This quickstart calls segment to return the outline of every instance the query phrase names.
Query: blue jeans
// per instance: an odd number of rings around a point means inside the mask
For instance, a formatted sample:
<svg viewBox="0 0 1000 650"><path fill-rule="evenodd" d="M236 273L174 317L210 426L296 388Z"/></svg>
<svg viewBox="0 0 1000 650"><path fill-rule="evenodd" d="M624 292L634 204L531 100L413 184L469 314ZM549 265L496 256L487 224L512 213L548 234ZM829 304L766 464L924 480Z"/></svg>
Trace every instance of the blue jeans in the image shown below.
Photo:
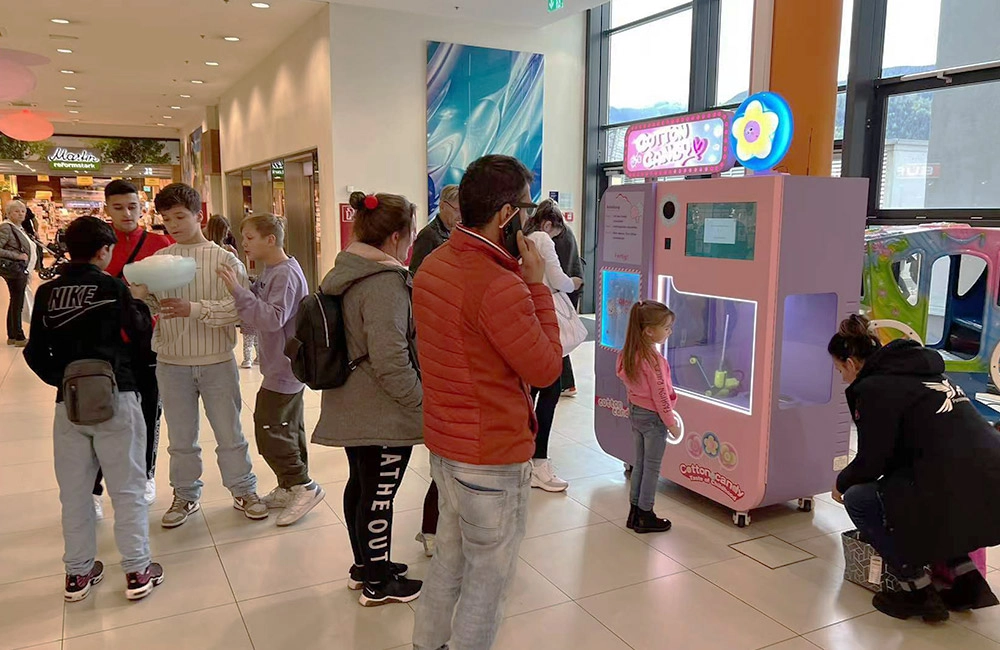
<svg viewBox="0 0 1000 650"><path fill-rule="evenodd" d="M439 517L436 539L436 550L417 605L413 640L414 650L489 650L493 645L502 620L504 600L516 572L519 548L525 533L531 478L531 462L494 466L471 465L445 459L431 453L431 474L439 490Z"/></svg>
<svg viewBox="0 0 1000 650"><path fill-rule="evenodd" d="M170 466L170 482L176 496L196 503L200 498L203 485L201 448L198 443L200 426L199 397L202 401L217 443L216 456L224 484L236 498L257 492L256 478L253 472L247 442L242 431L240 417L242 401L237 365L234 358L226 362L204 366L180 366L159 362L156 373L168 429Z"/></svg>
<svg viewBox="0 0 1000 650"><path fill-rule="evenodd" d="M856 528L861 532L863 537L902 578L916 579L924 573L923 567L908 567L901 561L896 550L896 544L886 525L884 506L876 483L854 485L843 494L843 503Z"/></svg>
<svg viewBox="0 0 1000 650"><path fill-rule="evenodd" d="M630 417L636 452L631 478L630 503L645 511L649 511L653 508L662 460L665 449L667 430L658 413L630 404Z"/></svg>

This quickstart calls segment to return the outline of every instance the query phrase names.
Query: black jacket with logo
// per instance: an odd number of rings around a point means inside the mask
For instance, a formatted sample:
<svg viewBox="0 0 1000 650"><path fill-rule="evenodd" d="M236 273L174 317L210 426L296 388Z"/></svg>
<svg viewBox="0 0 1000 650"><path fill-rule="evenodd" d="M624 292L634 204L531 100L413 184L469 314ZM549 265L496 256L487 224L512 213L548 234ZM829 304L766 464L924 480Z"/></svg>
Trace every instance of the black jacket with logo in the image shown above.
<svg viewBox="0 0 1000 650"><path fill-rule="evenodd" d="M46 383L60 388L56 402L62 402L61 385L65 369L71 362L84 359L107 360L113 367L120 392L137 391L132 358L135 344L152 337L152 319L148 308L142 301L134 300L124 283L92 265L71 263L65 266L60 275L51 281L40 286L36 294L29 339L24 355L29 367Z"/></svg>
<svg viewBox="0 0 1000 650"><path fill-rule="evenodd" d="M944 376L944 363L939 353L911 341L897 340L880 349L867 360L855 381L846 389L846 397L858 430L858 455L838 476L837 489L843 492L855 485L877 481L886 513L886 522L902 560L911 565L921 565L964 555L976 549L1000 544L1000 509L995 500L1000 491L1000 435L977 411L960 387Z"/></svg>

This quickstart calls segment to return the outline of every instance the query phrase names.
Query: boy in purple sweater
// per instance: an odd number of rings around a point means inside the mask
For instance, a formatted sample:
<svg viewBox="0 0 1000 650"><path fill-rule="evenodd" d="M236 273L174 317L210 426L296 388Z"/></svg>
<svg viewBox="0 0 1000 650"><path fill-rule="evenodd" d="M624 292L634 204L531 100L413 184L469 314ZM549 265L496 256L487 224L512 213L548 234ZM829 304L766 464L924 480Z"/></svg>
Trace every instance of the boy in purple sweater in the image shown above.
<svg viewBox="0 0 1000 650"><path fill-rule="evenodd" d="M283 250L285 230L283 220L269 213L250 217L241 223L242 245L249 259L264 264L265 268L250 290L243 288L229 267L221 266L217 272L234 297L237 311L242 321L258 332L260 365L264 380L257 396L254 418L257 448L277 477L279 486L262 499L272 509L285 509L277 518L277 526L288 526L299 520L325 498L325 490L309 478L307 443L304 420L304 385L295 378L283 349L294 332L296 315L300 301L308 294L307 282L298 262Z"/></svg>

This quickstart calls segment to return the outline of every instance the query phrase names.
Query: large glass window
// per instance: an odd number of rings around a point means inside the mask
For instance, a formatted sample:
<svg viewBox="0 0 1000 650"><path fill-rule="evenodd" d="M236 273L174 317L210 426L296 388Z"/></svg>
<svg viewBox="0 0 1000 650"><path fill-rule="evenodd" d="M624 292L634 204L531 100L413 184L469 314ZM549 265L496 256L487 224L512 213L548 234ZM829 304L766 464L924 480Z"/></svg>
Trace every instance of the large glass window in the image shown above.
<svg viewBox="0 0 1000 650"><path fill-rule="evenodd" d="M616 28L691 2L693 0L613 0L611 15L611 27Z"/></svg>
<svg viewBox="0 0 1000 650"><path fill-rule="evenodd" d="M1000 25L1000 12L996 0L888 0L882 68L882 77L892 77L935 69L950 68L983 62L1000 60L1000 41L995 36Z"/></svg>
<svg viewBox="0 0 1000 650"><path fill-rule="evenodd" d="M748 96L750 77L754 7L754 0L722 0L718 70L716 94L716 105L724 105L739 104Z"/></svg>
<svg viewBox="0 0 1000 650"><path fill-rule="evenodd" d="M612 34L610 40L608 122L612 124L687 112L690 86L690 67L692 28L692 11L688 9L653 22Z"/></svg>

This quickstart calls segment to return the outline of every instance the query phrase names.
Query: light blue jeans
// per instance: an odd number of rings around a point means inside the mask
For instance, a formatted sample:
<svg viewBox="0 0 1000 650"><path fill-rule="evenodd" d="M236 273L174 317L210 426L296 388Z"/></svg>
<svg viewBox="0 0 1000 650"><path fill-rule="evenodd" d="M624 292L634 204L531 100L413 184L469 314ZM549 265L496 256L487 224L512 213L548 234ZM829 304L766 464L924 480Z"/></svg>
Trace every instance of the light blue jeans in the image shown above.
<svg viewBox="0 0 1000 650"><path fill-rule="evenodd" d="M496 466L471 465L445 459L431 453L431 474L438 487L440 516L436 536L436 551L417 606L413 642L414 650L488 650L492 647L502 620L504 600L516 572L519 548L525 533L531 480L531 463Z"/></svg>
<svg viewBox="0 0 1000 650"><path fill-rule="evenodd" d="M199 400L200 396L217 442L216 454L224 485L237 498L256 492L256 478L253 472L247 442L242 431L240 417L242 402L237 365L234 358L226 362L204 366L178 366L159 361L156 373L168 430L170 466L170 482L176 496L196 503L200 498L203 485L201 448L198 441L200 425Z"/></svg>
<svg viewBox="0 0 1000 650"><path fill-rule="evenodd" d="M75 425L68 420L64 403L57 403L54 420L54 461L62 508L62 525L64 540L64 559L67 575L86 575L92 569L97 551L95 510L91 494L99 468L103 470L108 492L114 508L114 530L116 543L122 558L121 566L126 573L142 571L150 564L150 552L148 534L148 507L144 499L146 479L146 427L138 395L133 392L119 394L116 414L110 421L94 426Z"/></svg>
<svg viewBox="0 0 1000 650"><path fill-rule="evenodd" d="M666 445L667 428L658 413L630 404L630 417L636 452L631 478L630 493L630 503L645 511L653 510L662 460Z"/></svg>

